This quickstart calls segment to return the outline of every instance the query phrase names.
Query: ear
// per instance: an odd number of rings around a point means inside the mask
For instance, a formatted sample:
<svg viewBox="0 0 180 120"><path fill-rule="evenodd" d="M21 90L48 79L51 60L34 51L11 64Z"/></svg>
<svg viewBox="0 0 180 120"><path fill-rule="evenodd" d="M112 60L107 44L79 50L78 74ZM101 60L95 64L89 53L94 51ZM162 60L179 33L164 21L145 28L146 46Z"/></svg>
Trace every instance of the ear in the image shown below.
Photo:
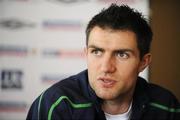
<svg viewBox="0 0 180 120"><path fill-rule="evenodd" d="M144 55L140 63L139 70L139 72L141 72L151 63L152 55L149 53L148 53Z"/></svg>

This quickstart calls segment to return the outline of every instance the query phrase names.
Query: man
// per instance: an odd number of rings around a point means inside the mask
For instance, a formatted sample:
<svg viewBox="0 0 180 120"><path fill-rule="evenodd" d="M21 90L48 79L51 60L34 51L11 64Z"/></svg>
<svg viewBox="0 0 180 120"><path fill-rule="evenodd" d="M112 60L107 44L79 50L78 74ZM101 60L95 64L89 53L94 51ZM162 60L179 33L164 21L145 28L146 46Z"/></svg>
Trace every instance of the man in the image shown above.
<svg viewBox="0 0 180 120"><path fill-rule="evenodd" d="M87 47L84 49L87 56L87 63L88 69L76 75L70 77L57 83L42 93L35 101L30 108L27 119L69 120L122 120L163 120L165 119L172 120L180 118L180 106L178 100L168 91L156 85L148 83L142 78L137 75L146 68L151 63L151 54L149 53L152 36L152 32L150 27L147 22L140 13L124 5L120 6L113 4L108 8L103 10L98 14L92 18L87 27L86 32L86 41Z"/></svg>

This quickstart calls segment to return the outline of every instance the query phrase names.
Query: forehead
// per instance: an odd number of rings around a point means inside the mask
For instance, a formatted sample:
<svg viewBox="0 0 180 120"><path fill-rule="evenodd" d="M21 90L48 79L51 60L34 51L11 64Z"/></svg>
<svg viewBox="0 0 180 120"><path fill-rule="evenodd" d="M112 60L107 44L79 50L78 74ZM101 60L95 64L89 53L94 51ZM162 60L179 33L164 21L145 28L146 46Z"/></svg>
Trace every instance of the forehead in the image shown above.
<svg viewBox="0 0 180 120"><path fill-rule="evenodd" d="M114 48L115 49L137 49L137 45L136 34L134 32L127 30L113 30L108 28L104 29L101 28L96 26L97 27L94 27L91 31L90 36L89 34L88 46L91 45L96 45L100 47L105 47L110 49Z"/></svg>

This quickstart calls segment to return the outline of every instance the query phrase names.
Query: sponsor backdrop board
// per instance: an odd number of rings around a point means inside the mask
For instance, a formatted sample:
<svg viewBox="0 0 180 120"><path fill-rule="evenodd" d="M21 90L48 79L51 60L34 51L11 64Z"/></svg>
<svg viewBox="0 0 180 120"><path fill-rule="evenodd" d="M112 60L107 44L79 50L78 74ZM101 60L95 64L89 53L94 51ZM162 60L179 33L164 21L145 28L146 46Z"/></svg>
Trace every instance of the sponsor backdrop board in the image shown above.
<svg viewBox="0 0 180 120"><path fill-rule="evenodd" d="M23 120L25 119L29 108L34 99L53 84L70 75L75 74L85 69L86 69L86 61L83 53L83 49L85 46L85 29L89 20L103 8L108 6L113 2L120 4L127 4L143 13L148 19L149 13L149 4L148 0L0 0L0 120ZM148 70L147 70L140 74L147 79L148 76Z"/></svg>

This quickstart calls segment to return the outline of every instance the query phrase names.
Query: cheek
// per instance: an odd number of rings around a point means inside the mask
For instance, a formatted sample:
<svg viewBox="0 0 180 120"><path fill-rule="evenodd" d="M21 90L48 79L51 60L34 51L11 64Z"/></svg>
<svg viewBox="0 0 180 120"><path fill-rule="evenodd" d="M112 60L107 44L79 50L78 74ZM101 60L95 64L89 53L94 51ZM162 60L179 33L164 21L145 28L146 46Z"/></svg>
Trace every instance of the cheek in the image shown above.
<svg viewBox="0 0 180 120"><path fill-rule="evenodd" d="M96 71L99 65L98 61L99 63L99 60L97 60L93 57L89 55L87 58L87 60L88 70L95 71Z"/></svg>
<svg viewBox="0 0 180 120"><path fill-rule="evenodd" d="M96 83L97 79L96 81L99 72L98 71L98 62L94 61L92 58L88 58L87 62L88 70L88 75L90 84L93 89L95 89L97 85Z"/></svg>
<svg viewBox="0 0 180 120"><path fill-rule="evenodd" d="M123 91L121 92L125 91L123 92L130 90L135 85L138 73L138 67L136 66L129 65L125 65L120 67L119 68L117 72L116 71L116 76L119 81L118 85L117 86L116 85L117 89L121 89L118 91Z"/></svg>
<svg viewBox="0 0 180 120"><path fill-rule="evenodd" d="M91 71L92 72L95 67L95 65L94 65L92 60L90 59L88 59L87 62L88 71Z"/></svg>
<svg viewBox="0 0 180 120"><path fill-rule="evenodd" d="M89 77L90 77L94 78L95 76L95 74L97 70L96 64L95 63L92 59L88 58L87 63L88 71Z"/></svg>
<svg viewBox="0 0 180 120"><path fill-rule="evenodd" d="M118 70L122 72L122 74L132 74L130 73L134 74L132 73L138 73L139 67L139 66L138 62L133 61L129 62L131 61L127 62L121 63L118 64Z"/></svg>

